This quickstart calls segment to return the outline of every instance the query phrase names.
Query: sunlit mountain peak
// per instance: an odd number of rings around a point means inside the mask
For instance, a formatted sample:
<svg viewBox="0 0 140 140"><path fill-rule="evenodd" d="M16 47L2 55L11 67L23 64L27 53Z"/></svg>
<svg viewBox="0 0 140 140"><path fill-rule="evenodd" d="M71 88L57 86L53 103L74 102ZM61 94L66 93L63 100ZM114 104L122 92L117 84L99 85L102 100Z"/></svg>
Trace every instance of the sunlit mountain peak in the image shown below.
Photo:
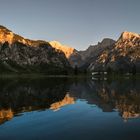
<svg viewBox="0 0 140 140"><path fill-rule="evenodd" d="M64 45L63 46L60 42L56 41L52 41L50 42L49 42L53 48L60 50L63 52L64 52L65 56L68 58L72 55L75 49L71 47Z"/></svg>

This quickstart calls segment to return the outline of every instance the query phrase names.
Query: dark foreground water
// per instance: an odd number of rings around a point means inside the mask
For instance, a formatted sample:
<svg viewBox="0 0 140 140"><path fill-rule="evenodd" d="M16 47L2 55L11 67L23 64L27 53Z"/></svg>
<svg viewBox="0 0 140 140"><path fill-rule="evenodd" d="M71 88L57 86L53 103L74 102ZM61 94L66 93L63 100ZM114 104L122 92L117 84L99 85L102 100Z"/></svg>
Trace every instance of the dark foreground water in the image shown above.
<svg viewBox="0 0 140 140"><path fill-rule="evenodd" d="M104 81L85 79L80 79L52 78L50 79L22 79L0 80L0 140L69 140L140 140L140 80L112 80Z"/></svg>

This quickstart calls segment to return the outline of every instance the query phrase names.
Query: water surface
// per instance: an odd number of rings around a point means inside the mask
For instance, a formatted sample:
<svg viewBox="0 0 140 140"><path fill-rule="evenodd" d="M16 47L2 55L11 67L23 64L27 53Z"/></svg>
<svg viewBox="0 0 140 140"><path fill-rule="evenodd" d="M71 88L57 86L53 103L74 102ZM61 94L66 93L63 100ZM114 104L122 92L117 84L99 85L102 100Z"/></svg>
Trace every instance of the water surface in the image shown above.
<svg viewBox="0 0 140 140"><path fill-rule="evenodd" d="M6 79L0 80L0 140L10 140L8 139L17 140L46 140L44 139L53 140L100 140L104 139L111 140L140 140L140 80L108 80L104 81L100 80L84 79L53 78L48 78L46 79Z"/></svg>

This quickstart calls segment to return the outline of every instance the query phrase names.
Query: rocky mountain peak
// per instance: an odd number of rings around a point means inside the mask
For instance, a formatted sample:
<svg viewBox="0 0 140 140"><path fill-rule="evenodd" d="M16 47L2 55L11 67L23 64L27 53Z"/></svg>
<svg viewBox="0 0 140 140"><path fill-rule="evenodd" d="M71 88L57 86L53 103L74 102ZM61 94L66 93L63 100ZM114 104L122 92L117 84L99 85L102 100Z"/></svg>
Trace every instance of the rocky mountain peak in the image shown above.
<svg viewBox="0 0 140 140"><path fill-rule="evenodd" d="M122 33L120 37L117 41L112 47L105 49L107 47L105 47L101 50L97 52L96 50L97 57L94 58L96 59L92 59L92 63L91 63L89 68L96 71L105 71L109 70L121 73L125 73L127 72L132 73L139 72L140 70L140 36L139 34L125 31L125 32ZM95 51L94 52L95 54Z"/></svg>
<svg viewBox="0 0 140 140"><path fill-rule="evenodd" d="M4 30L11 31L9 29L2 25L0 25L0 30Z"/></svg>
<svg viewBox="0 0 140 140"><path fill-rule="evenodd" d="M0 43L4 44L2 43L7 42L10 44L12 44L14 35L13 32L10 31L10 30L5 27L1 25L0 26Z"/></svg>
<svg viewBox="0 0 140 140"><path fill-rule="evenodd" d="M82 58L85 62L91 58L91 57L95 57L96 55L104 50L113 46L113 43L114 45L116 41L112 39L108 38L104 38L100 43L99 41L97 45L90 45L89 48L84 51L80 51L80 56L81 54Z"/></svg>
<svg viewBox="0 0 140 140"><path fill-rule="evenodd" d="M99 44L98 42L98 45L105 46L109 46L115 43L116 42L112 39L108 38L104 38Z"/></svg>
<svg viewBox="0 0 140 140"><path fill-rule="evenodd" d="M53 40L55 41L51 41L50 44L53 44L55 46L62 46L62 45L59 41Z"/></svg>
<svg viewBox="0 0 140 140"><path fill-rule="evenodd" d="M140 38L140 35L136 33L125 31L121 34L121 38L124 40L135 38Z"/></svg>
<svg viewBox="0 0 140 140"><path fill-rule="evenodd" d="M140 46L140 35L136 33L130 32L125 31L125 32L122 33L116 44L116 48L124 48L122 49L129 48L136 47Z"/></svg>
<svg viewBox="0 0 140 140"><path fill-rule="evenodd" d="M9 42L7 43L11 46L13 43L18 42L28 46L37 47L40 45L38 44L47 44L47 42L45 41L37 40L33 40L27 39L23 37L12 32L12 31L1 25L0 26L0 43L3 44L6 42Z"/></svg>
<svg viewBox="0 0 140 140"><path fill-rule="evenodd" d="M56 41L53 41L49 42L53 48L57 49L63 52L68 59L73 53L75 49L71 47L64 45L63 46L60 42Z"/></svg>

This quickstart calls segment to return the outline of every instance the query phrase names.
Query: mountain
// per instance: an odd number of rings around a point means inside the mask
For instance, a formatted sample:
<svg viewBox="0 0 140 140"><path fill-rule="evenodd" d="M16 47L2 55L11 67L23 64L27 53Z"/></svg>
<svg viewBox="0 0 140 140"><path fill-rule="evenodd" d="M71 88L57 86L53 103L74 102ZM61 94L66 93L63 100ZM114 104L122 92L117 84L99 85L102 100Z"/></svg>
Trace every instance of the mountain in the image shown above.
<svg viewBox="0 0 140 140"><path fill-rule="evenodd" d="M59 50L63 52L71 65L73 67L77 66L81 68L82 67L87 67L90 63L90 59L94 57L96 58L96 55L104 50L108 47L112 46L115 42L114 40L107 38L106 38L101 41L103 42L100 42L96 45L92 45L87 49L83 51L79 51L71 47L64 45L63 46L60 42L56 41L53 41L49 42L54 48Z"/></svg>
<svg viewBox="0 0 140 140"><path fill-rule="evenodd" d="M116 43L112 44L113 45L109 47L104 49L99 53L97 53L96 57L91 61L89 66L88 67L89 70L100 71L110 71L122 73L131 72L133 73L140 72L140 35L135 33L125 31L125 32L122 33L120 37L117 41ZM94 52L95 54L95 51Z"/></svg>
<svg viewBox="0 0 140 140"><path fill-rule="evenodd" d="M63 51L67 59L68 58L73 54L73 53L75 49L71 47L64 45L63 46L60 42L56 41L53 41L49 42L53 48Z"/></svg>
<svg viewBox="0 0 140 140"><path fill-rule="evenodd" d="M107 38L104 39L96 45L90 45L88 49L84 51L81 51L79 52L82 58L83 62L83 64L81 66L82 69L86 69L92 64L96 62L97 58L101 55L103 51L107 50L109 51L115 43L115 41L111 39ZM92 68L90 67L91 69L88 70L92 70Z"/></svg>
<svg viewBox="0 0 140 140"><path fill-rule="evenodd" d="M64 53L69 62L72 67L75 67L76 65L79 66L82 64L82 59L80 53L75 49L71 47L64 45L63 46L60 42L56 41L50 41L52 42L48 42L52 45L52 47L61 51Z"/></svg>
<svg viewBox="0 0 140 140"><path fill-rule="evenodd" d="M92 58L94 54L95 56L95 52L98 53L106 48L106 47L111 46L115 43L115 41L111 39L107 38L103 39L100 43L99 41L97 45L90 45L89 48L84 51L79 51L79 52L81 55L83 60L89 59L91 56Z"/></svg>
<svg viewBox="0 0 140 140"><path fill-rule="evenodd" d="M125 31L121 35L117 41L107 38L104 39L96 45L90 45L89 48L83 51L79 51L71 47L62 44L57 41L45 42L47 41L25 39L25 38L14 33L5 27L0 25L0 72L3 73L11 72L22 73L20 72L26 73L39 72L49 74L66 74L76 66L82 70L88 69L90 71L103 71L114 72L125 73L129 72L133 73L140 72L140 35L135 33Z"/></svg>
<svg viewBox="0 0 140 140"><path fill-rule="evenodd" d="M0 72L17 72L15 73L22 72L41 72L51 74L64 74L70 67L70 65L68 61L63 52L56 49L52 47L50 43L45 41L37 40L38 41L26 39L14 33L5 27L4 26L0 26Z"/></svg>

